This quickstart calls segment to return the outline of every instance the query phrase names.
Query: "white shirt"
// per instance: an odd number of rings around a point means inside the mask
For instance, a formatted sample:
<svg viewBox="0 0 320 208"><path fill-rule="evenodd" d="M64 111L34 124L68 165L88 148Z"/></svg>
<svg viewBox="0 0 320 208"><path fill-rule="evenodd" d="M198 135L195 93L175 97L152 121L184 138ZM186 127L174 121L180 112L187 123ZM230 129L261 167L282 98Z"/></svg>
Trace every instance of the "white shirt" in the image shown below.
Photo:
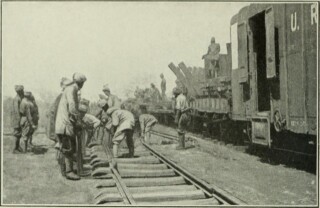
<svg viewBox="0 0 320 208"><path fill-rule="evenodd" d="M176 109L179 110L183 111L184 110L188 108L188 103L185 95L181 94L176 98Z"/></svg>

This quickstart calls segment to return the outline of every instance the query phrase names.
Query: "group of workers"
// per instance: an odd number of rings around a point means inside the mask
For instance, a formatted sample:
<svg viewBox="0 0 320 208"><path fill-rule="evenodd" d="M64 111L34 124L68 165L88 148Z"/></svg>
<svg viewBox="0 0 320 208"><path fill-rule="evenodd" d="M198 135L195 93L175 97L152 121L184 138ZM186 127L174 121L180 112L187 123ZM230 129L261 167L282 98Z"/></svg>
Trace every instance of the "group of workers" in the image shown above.
<svg viewBox="0 0 320 208"><path fill-rule="evenodd" d="M73 164L77 155L76 148L76 137L80 138L80 132L84 129L92 130L94 133L88 145L96 143L100 144L106 140L111 143L112 147L113 157L116 159L118 155L119 144L125 139L129 150L128 157L134 157L134 142L133 138L134 128L136 124L140 125L141 132L141 139L145 142L149 143L150 139L150 132L152 128L158 121L154 116L146 113L146 109L141 108L137 119L129 110L122 109L121 101L117 96L112 94L108 85L104 85L102 90L105 95L100 97L98 102L99 112L93 115L89 113L89 100L81 98L80 91L87 79L84 74L74 73L72 79L62 78L60 84L62 91L56 99L49 112L49 138L56 141L55 146L64 158L64 171L63 176L71 180L79 180L80 178L74 168ZM20 138L22 137L25 142L25 152L27 152L27 142L32 140L32 134L37 127L39 116L35 102L31 92L23 92L23 86L17 85L16 88L17 95L14 101L14 110L16 113L16 124L14 127L14 134L16 138L16 144L14 152L20 152ZM176 119L180 141L177 149L184 149L184 132L189 119L187 112L188 108L186 97L179 88L175 88L173 92L176 102ZM103 135L109 135L105 138ZM117 164L110 164L114 166Z"/></svg>
<svg viewBox="0 0 320 208"><path fill-rule="evenodd" d="M161 94L158 88L156 87L154 83L152 83L150 84L150 88L142 89L141 89L137 86L135 91L134 94L136 98L144 101L145 102L150 102L158 103L158 102L166 100L166 79L165 79L163 74L161 72L160 76L161 80L160 88L161 86Z"/></svg>
<svg viewBox="0 0 320 208"><path fill-rule="evenodd" d="M15 138L15 145L13 151L16 154L21 153L25 153L29 150L28 145L33 146L32 140L33 134L37 128L39 119L39 113L37 104L33 95L30 91L25 91L23 85L16 85L15 90L17 94L13 100L12 117L13 135ZM21 148L20 143L21 137L24 142L23 148Z"/></svg>
<svg viewBox="0 0 320 208"><path fill-rule="evenodd" d="M82 129L91 130L93 133L88 146L104 142L111 143L111 146L114 158L118 157L119 144L124 140L126 140L129 152L128 157L134 157L134 142L133 138L134 128L137 120L131 112L125 109L122 109L121 100L115 95L111 94L111 91L108 85L104 85L102 90L105 95L100 95L100 99L97 103L99 110L96 114L89 114L89 101L80 97L79 92L86 80L85 76L78 73L74 73L72 81L65 78L61 80L62 93L58 96L51 109L50 114L52 118L51 124L51 128L54 128L54 134L50 134L52 138L57 141L56 147L60 150L64 157L65 173L63 174L67 179L76 180L80 179L80 178L73 169L73 163L76 152L75 151L75 143L76 137L80 138L79 134ZM157 119L153 116L145 113L144 109L142 109L138 120L141 128L141 136L144 141L149 141L151 128L157 123ZM111 164L115 166L117 164Z"/></svg>

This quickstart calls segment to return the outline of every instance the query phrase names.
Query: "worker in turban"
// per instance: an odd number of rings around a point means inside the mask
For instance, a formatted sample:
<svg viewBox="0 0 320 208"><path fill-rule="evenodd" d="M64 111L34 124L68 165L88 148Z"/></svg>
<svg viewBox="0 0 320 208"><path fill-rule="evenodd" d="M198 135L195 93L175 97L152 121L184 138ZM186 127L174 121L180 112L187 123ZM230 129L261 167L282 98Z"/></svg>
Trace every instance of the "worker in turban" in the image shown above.
<svg viewBox="0 0 320 208"><path fill-rule="evenodd" d="M78 73L74 73L73 76L73 83L72 83L65 87L60 100L57 112L56 120L55 125L55 132L57 135L58 139L61 144L61 151L65 158L65 175L67 179L74 180L78 180L81 178L73 171L73 155L75 152L76 136L77 132L75 131L77 123L81 122L79 114L79 105L78 92L83 86L86 79L85 75Z"/></svg>
<svg viewBox="0 0 320 208"><path fill-rule="evenodd" d="M22 100L24 96L24 86L22 85L15 85L15 87L14 87L17 94L13 100L13 104L12 108L11 119L13 130L13 135L15 138L15 146L13 152L14 153L21 153L22 151L22 150L20 146L20 140L22 132L22 131L20 123L21 119L20 110L20 105Z"/></svg>

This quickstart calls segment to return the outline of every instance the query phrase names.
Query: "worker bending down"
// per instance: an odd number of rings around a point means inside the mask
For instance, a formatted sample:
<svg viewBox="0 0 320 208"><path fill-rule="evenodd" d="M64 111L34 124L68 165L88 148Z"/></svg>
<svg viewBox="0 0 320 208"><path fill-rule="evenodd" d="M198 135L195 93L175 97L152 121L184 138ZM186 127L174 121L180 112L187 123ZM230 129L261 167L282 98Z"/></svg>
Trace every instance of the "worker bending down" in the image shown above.
<svg viewBox="0 0 320 208"><path fill-rule="evenodd" d="M141 137L147 144L150 143L151 132L150 132L154 126L158 123L158 121L153 115L147 114L142 114L139 116L139 120L141 132Z"/></svg>
<svg viewBox="0 0 320 208"><path fill-rule="evenodd" d="M113 138L112 137L113 149L113 157L116 159L118 156L118 147L121 142L125 139L126 139L127 144L129 151L129 157L134 157L134 150L133 133L133 129L135 122L134 116L131 112L113 107L112 107L107 110L107 114L111 117L112 121L112 125L110 130L111 132L115 132ZM116 161L114 160L113 166L117 165L116 164Z"/></svg>
<svg viewBox="0 0 320 208"><path fill-rule="evenodd" d="M89 133L89 131L94 132L99 130L98 127L100 127L102 124L100 120L96 117L95 116L88 113L87 114L89 107L89 101L84 99L83 98L80 102L79 109L79 117L81 120L81 124L83 129L86 129ZM87 144L92 141L86 141Z"/></svg>

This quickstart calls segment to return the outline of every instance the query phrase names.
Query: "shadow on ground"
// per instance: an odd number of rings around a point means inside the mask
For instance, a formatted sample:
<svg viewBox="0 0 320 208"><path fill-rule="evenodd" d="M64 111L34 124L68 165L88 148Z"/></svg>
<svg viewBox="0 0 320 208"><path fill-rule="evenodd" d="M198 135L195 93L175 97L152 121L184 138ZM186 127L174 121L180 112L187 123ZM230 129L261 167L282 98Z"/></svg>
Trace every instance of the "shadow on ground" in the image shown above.
<svg viewBox="0 0 320 208"><path fill-rule="evenodd" d="M41 155L47 153L48 149L48 147L44 145L34 145L32 148L32 153L36 155Z"/></svg>
<svg viewBox="0 0 320 208"><path fill-rule="evenodd" d="M293 153L270 149L256 146L257 147L251 146L250 146L246 149L246 153L257 156L259 157L259 161L272 165L283 165L290 168L295 168L299 170L301 170L314 174L316 174L316 157L308 156L300 154Z"/></svg>

